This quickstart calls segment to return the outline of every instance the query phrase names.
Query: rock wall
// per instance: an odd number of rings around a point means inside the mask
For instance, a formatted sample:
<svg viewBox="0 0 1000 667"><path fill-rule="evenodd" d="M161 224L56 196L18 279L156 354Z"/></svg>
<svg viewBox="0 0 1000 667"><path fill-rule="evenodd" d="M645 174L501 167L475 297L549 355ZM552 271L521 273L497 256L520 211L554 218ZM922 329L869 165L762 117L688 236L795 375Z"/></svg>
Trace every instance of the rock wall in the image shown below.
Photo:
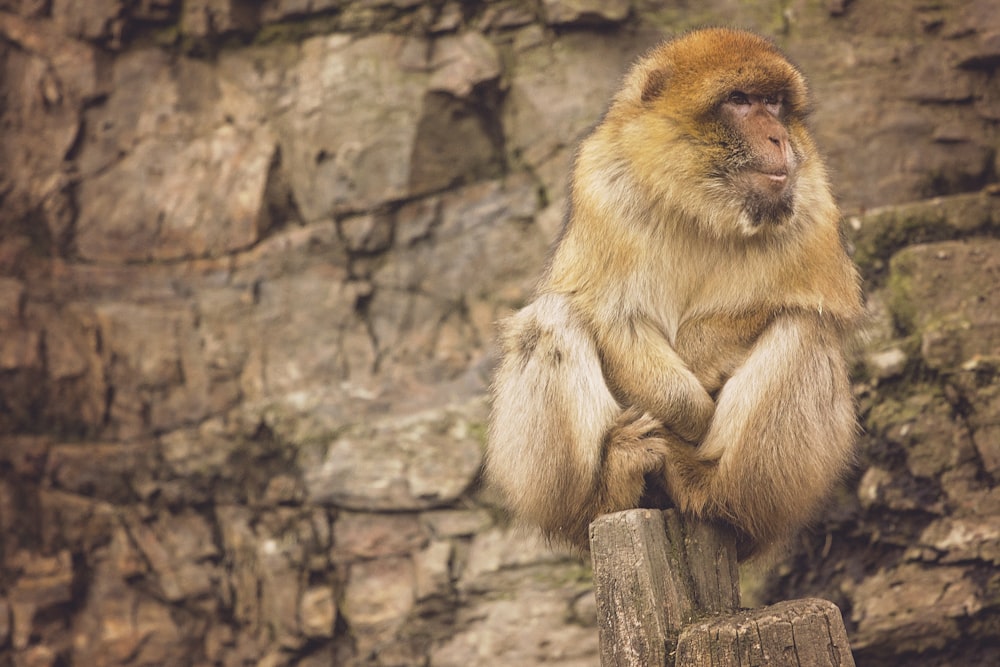
<svg viewBox="0 0 1000 667"><path fill-rule="evenodd" d="M1000 14L991 0L929 2L685 2L558 0L461 1L363 0L0 0L0 665L598 665L594 606L586 565L508 530L479 485L493 322L525 300L564 212L566 175L574 144L599 115L630 60L663 37L705 23L735 23L773 35L810 76L816 97L815 124L869 284L874 333L859 361L857 390L866 432L856 478L765 588L765 597L824 594L842 605L861 664L995 664L1000 624L1000 450L1000 302L1000 198L990 193L998 174Z"/></svg>

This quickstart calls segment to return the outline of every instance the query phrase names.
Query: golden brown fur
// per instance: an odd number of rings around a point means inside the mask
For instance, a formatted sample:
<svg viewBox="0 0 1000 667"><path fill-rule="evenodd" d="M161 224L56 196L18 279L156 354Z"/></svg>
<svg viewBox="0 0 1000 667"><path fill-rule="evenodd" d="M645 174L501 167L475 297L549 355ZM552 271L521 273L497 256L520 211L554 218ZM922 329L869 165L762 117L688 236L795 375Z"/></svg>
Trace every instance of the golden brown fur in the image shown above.
<svg viewBox="0 0 1000 667"><path fill-rule="evenodd" d="M501 325L502 359L496 374L485 475L516 515L541 527L546 534L586 547L588 522L603 513L669 500L690 514L729 521L742 534L744 554L780 541L811 518L851 458L855 421L844 353L845 340L861 313L859 279L838 238L839 213L828 189L824 168L804 124L808 96L804 78L767 40L743 31L714 29L692 32L653 50L633 67L603 120L580 147L573 172L571 210L533 302Z"/></svg>

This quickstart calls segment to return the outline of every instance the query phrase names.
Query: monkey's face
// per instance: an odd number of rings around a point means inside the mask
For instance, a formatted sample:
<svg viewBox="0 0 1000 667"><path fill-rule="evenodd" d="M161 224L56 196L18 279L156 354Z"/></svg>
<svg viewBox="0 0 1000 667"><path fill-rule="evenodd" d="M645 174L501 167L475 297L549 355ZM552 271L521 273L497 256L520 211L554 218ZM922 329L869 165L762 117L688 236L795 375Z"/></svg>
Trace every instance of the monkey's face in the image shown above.
<svg viewBox="0 0 1000 667"><path fill-rule="evenodd" d="M794 213L795 183L801 158L795 149L795 144L785 125L786 110L783 95L779 92L756 92L752 89L731 91L717 107L719 156L719 174L742 205L751 229L767 224L781 224Z"/></svg>
<svg viewBox="0 0 1000 667"><path fill-rule="evenodd" d="M711 29L692 32L656 48L635 66L605 121L611 132L620 131L620 151L651 200L661 202L688 220L696 220L701 229L716 237L738 236L768 238L789 233L800 207L806 206L813 188L823 186L822 166L812 158L816 153L804 124L810 101L804 76L770 42L752 33L723 29Z"/></svg>

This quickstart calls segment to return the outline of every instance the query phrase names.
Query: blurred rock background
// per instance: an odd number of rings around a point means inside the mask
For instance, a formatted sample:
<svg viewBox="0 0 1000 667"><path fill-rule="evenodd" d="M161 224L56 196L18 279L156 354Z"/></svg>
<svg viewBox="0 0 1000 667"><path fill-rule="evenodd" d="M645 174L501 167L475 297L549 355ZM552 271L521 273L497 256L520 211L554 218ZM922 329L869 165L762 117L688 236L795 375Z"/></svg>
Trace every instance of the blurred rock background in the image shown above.
<svg viewBox="0 0 1000 667"><path fill-rule="evenodd" d="M587 565L509 530L479 485L493 322L525 301L563 215L567 172L574 145L597 119L629 61L659 40L695 25L735 23L771 35L809 75L815 95L814 126L845 213L845 226L866 279L873 324L856 366L856 390L864 432L858 465L826 515L752 593L757 602L820 594L841 605L860 665L996 665L1000 651L1000 167L1000 9L993 0L890 1L472 0L0 0L0 664L35 667L173 665L351 666L598 665L595 614Z"/></svg>

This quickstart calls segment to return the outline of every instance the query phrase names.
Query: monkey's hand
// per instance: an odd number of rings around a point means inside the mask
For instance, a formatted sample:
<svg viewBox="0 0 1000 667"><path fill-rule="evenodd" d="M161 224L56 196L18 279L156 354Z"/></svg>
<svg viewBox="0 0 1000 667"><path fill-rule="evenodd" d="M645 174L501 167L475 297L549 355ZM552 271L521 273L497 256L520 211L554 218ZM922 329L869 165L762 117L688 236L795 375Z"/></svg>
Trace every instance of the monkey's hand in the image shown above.
<svg viewBox="0 0 1000 667"><path fill-rule="evenodd" d="M666 440L668 436L660 422L651 415L636 408L624 410L606 435L603 467L600 476L599 485L594 498L594 506L587 512L588 522L602 514L638 507L641 499L648 492L647 480L658 480L663 477L668 449Z"/></svg>
<svg viewBox="0 0 1000 667"><path fill-rule="evenodd" d="M597 342L603 361L603 368L613 392L626 403L651 414L673 433L691 443L699 443L709 428L715 409L715 402L660 331L645 319L637 318L614 323L597 331Z"/></svg>

